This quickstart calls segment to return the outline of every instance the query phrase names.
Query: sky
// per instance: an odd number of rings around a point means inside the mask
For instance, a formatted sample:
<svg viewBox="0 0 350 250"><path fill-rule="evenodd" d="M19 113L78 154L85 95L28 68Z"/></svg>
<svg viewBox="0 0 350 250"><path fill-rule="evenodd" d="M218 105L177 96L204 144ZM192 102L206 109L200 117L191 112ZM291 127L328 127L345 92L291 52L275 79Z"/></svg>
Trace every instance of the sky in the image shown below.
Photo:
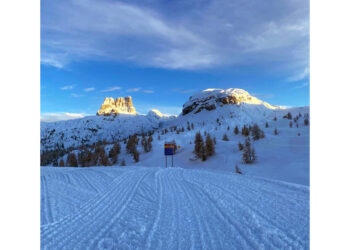
<svg viewBox="0 0 350 250"><path fill-rule="evenodd" d="M241 88L260 99L274 105L293 106L309 106L309 1L301 0L282 1L278 0L257 1L259 0L196 0L163 1L149 0L142 1L82 0L41 0L41 119L47 121L71 119L96 114L105 97L120 97L131 96L137 112L146 113L151 109L157 109L166 114L180 114L183 105L191 95L207 88Z"/></svg>

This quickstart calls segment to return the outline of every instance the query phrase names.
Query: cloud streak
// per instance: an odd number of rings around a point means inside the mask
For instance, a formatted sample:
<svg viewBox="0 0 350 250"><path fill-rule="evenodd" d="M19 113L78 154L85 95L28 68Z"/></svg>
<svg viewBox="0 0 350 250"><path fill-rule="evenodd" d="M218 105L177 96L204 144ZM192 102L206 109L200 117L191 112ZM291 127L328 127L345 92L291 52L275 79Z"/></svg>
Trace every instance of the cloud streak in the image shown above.
<svg viewBox="0 0 350 250"><path fill-rule="evenodd" d="M61 68L72 62L88 60L98 60L126 62L149 67L192 70L242 65L266 65L266 63L275 63L276 67L292 70L308 67L309 35L309 2L304 0L286 1L263 2L248 0L189 1L157 2L143 2L132 0L127 2L98 0L77 1L64 0L60 1L43 1L42 6L42 63L54 67Z"/></svg>
<svg viewBox="0 0 350 250"><path fill-rule="evenodd" d="M116 87L110 87L106 89L99 91L102 92L110 92L114 91L119 90L122 88L118 86L114 86Z"/></svg>
<svg viewBox="0 0 350 250"><path fill-rule="evenodd" d="M74 88L74 86L72 85L66 85L68 86L64 86L59 89L63 90L70 90Z"/></svg>
<svg viewBox="0 0 350 250"><path fill-rule="evenodd" d="M89 87L91 88L85 88L84 91L86 92L90 92L95 90L95 88L93 87Z"/></svg>
<svg viewBox="0 0 350 250"><path fill-rule="evenodd" d="M41 114L40 120L44 122L53 122L63 120L68 120L81 118L86 116L89 114L81 113L74 113L62 112L59 112L55 113L45 113Z"/></svg>

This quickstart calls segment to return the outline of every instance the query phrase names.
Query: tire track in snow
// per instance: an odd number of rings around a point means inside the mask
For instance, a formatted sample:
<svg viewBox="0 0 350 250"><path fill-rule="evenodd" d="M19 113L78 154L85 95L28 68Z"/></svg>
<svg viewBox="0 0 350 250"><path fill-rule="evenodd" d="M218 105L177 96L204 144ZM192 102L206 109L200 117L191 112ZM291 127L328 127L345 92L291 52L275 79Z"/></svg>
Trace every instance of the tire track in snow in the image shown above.
<svg viewBox="0 0 350 250"><path fill-rule="evenodd" d="M114 209L113 203L122 204L127 197L132 186L135 175L146 174L144 173L135 173L133 170L128 173L123 175L114 182L115 186L107 192L95 198L95 200L85 204L85 205L77 214L65 217L64 219L52 224L48 227L41 227L41 237L43 246L49 243L55 245L55 247L70 243L72 238L79 239L83 236L82 232L75 232L76 225L78 224L82 231L89 231L83 237L85 238L91 235L91 231L99 230L97 224L103 224L99 219L103 218L103 215L107 209ZM94 226L95 230L93 230Z"/></svg>
<svg viewBox="0 0 350 250"><path fill-rule="evenodd" d="M257 220L255 216L256 215L263 221L265 221L264 225L269 225L267 226L272 227L278 232L278 236L279 240L285 242L288 246L293 245L296 247L301 247L306 244L301 241L303 240L296 238L291 234L292 238L285 233L285 230L275 223L275 220L280 221L285 218L278 213L274 214L276 218L274 221L268 218L273 216L267 216L260 211L254 207L248 204L246 200L247 196L247 192L242 192L243 187L251 193L254 193L256 197L261 197L261 194L257 192L253 189L245 184L240 186L240 191L245 194L245 197L241 197L240 193L233 193L232 191L225 188L219 185L212 183L204 183L199 180L198 184L203 186L203 184L211 187L212 192L215 188L221 190L221 194L225 196L226 195L230 196L238 201L238 205L242 207L241 211L249 211L253 215L253 219ZM264 196L264 201L260 201L259 204L264 204L268 203L268 199ZM290 208L286 206L285 210L286 209L290 210ZM211 194L207 191L208 195L213 195ZM252 216L250 215L246 212L247 216ZM259 222L258 224L260 228L261 227ZM279 245L276 247L280 247Z"/></svg>

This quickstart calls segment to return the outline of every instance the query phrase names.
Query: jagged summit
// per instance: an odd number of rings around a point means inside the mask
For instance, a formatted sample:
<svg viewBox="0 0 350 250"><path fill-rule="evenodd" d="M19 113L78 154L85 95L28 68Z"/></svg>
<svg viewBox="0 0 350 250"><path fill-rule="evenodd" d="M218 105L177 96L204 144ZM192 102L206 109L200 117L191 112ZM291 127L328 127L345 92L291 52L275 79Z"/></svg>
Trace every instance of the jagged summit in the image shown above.
<svg viewBox="0 0 350 250"><path fill-rule="evenodd" d="M135 109L132 103L132 99L131 96L129 96L124 98L120 97L115 100L111 97L107 97L104 101L97 113L97 115L102 115L121 114L132 114L136 115L137 114Z"/></svg>
<svg viewBox="0 0 350 250"><path fill-rule="evenodd" d="M207 89L200 92L190 97L188 101L183 105L182 116L192 112L195 114L200 112L204 109L209 111L214 110L219 106L221 107L228 104L233 104L238 105L241 103L264 105L266 108L273 109L280 108L277 106L273 106L267 103L262 101L255 97L250 95L248 92L242 89L234 88L227 89Z"/></svg>

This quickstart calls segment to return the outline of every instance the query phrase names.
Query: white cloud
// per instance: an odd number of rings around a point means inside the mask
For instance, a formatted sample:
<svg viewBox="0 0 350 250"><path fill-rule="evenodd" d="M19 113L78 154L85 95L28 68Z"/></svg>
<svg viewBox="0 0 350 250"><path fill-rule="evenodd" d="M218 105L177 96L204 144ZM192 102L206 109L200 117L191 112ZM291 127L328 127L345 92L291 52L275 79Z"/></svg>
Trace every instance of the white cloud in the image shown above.
<svg viewBox="0 0 350 250"><path fill-rule="evenodd" d="M293 89L297 89L309 86L309 82L305 82L303 83L293 87Z"/></svg>
<svg viewBox="0 0 350 250"><path fill-rule="evenodd" d="M69 90L74 88L74 86L72 85L66 85L68 86L64 86L59 89L63 90Z"/></svg>
<svg viewBox="0 0 350 250"><path fill-rule="evenodd" d="M308 77L309 75L309 69L307 66L303 71L296 73L296 74L289 77L287 79L288 82L294 82L302 80Z"/></svg>
<svg viewBox="0 0 350 250"><path fill-rule="evenodd" d="M71 96L75 98L79 98L84 96L84 95L72 93Z"/></svg>
<svg viewBox="0 0 350 250"><path fill-rule="evenodd" d="M254 8L243 0L232 1L228 0L212 1L206 4L196 2L192 3L197 11L189 10L187 1L175 1L165 4L161 2L148 1L146 5L143 1L130 1L124 2L91 0L81 1L63 1L44 1L42 5L42 47L41 60L43 64L48 64L60 68L73 61L92 60L99 60L123 62L130 62L135 64L161 68L194 70L232 65L260 65L265 66L267 62L278 62L275 67L287 68L291 65L297 65L304 68L308 64L309 38L309 2L304 0L284 1L277 1L270 3L267 11L265 2L254 2Z"/></svg>
<svg viewBox="0 0 350 250"><path fill-rule="evenodd" d="M141 92L146 93L154 93L154 91L152 90L144 90Z"/></svg>
<svg viewBox="0 0 350 250"><path fill-rule="evenodd" d="M88 115L89 114L81 113L71 113L63 112L59 112L57 113L45 113L41 114L40 120L46 122L53 122L57 121L64 120L76 119L81 118Z"/></svg>
<svg viewBox="0 0 350 250"><path fill-rule="evenodd" d="M118 86L114 86L116 87L110 87L106 89L100 91L103 92L111 92L116 90L120 90L122 88Z"/></svg>
<svg viewBox="0 0 350 250"><path fill-rule="evenodd" d="M131 88L126 90L128 92L138 92L142 89L140 88Z"/></svg>
<svg viewBox="0 0 350 250"><path fill-rule="evenodd" d="M93 91L96 89L93 87L89 87L91 88L85 88L84 91L87 92Z"/></svg>

